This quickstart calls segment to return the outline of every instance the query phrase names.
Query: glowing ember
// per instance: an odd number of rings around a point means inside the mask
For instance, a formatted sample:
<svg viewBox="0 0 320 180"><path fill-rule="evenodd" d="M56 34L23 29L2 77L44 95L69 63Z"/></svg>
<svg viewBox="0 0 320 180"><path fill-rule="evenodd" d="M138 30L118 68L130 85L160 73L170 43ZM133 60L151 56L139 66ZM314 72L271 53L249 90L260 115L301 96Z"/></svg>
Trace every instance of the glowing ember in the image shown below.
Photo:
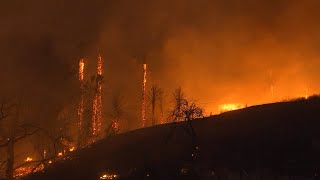
<svg viewBox="0 0 320 180"><path fill-rule="evenodd" d="M47 151L45 149L43 152L43 159L46 159L47 155Z"/></svg>
<svg viewBox="0 0 320 180"><path fill-rule="evenodd" d="M73 152L75 149L75 147L72 147L68 149L70 150L68 151Z"/></svg>
<svg viewBox="0 0 320 180"><path fill-rule="evenodd" d="M35 166L33 165L29 165L31 166L17 168L14 172L14 175L15 179L19 179L17 178L25 176L33 172L38 172L43 170L44 169L44 165L42 164L40 165L39 166L35 168Z"/></svg>
<svg viewBox="0 0 320 180"><path fill-rule="evenodd" d="M232 111L235 110L245 108L245 105L243 104L224 104L219 106L219 111L222 112Z"/></svg>
<svg viewBox="0 0 320 180"><path fill-rule="evenodd" d="M146 80L147 70L147 64L143 64L143 88L142 103L142 127L145 127L146 123L146 86L147 78Z"/></svg>
<svg viewBox="0 0 320 180"><path fill-rule="evenodd" d="M62 156L63 154L64 153L60 152L59 151L58 156Z"/></svg>
<svg viewBox="0 0 320 180"><path fill-rule="evenodd" d="M100 176L100 180L101 179L109 180L116 179L120 176L119 175L113 174L102 174L104 175Z"/></svg>
<svg viewBox="0 0 320 180"><path fill-rule="evenodd" d="M119 125L118 120L114 120L112 126L113 130L116 132L120 131L119 130Z"/></svg>
<svg viewBox="0 0 320 180"><path fill-rule="evenodd" d="M97 88L95 96L93 102L93 109L92 126L92 134L93 136L97 136L100 133L101 129L102 110L102 59L101 55L99 55L98 60L97 71L96 88Z"/></svg>
<svg viewBox="0 0 320 180"><path fill-rule="evenodd" d="M34 158L28 157L27 157L25 161L27 162L31 162L33 159Z"/></svg>
<svg viewBox="0 0 320 180"><path fill-rule="evenodd" d="M84 63L84 59L81 59L79 62L79 81L81 81L81 83L84 79L84 68L85 64Z"/></svg>
<svg viewBox="0 0 320 180"><path fill-rule="evenodd" d="M83 89L84 73L84 68L85 64L84 63L84 59L81 59L79 63L79 73L80 89L81 93L80 96L80 100L78 109L78 113L79 123L78 121L79 127L80 132L81 130L83 120L84 106L84 100Z"/></svg>

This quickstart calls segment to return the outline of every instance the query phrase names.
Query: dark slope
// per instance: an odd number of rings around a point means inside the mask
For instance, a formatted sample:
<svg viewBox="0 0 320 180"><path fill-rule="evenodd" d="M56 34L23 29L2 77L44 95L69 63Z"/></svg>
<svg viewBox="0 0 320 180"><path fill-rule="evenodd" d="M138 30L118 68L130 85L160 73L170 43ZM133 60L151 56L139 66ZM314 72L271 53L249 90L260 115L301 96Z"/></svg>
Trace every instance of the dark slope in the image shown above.
<svg viewBox="0 0 320 180"><path fill-rule="evenodd" d="M245 109L224 113L220 115L194 120L192 124L196 133L196 141L199 148L199 156L194 165L199 169L226 168L270 168L274 170L294 169L293 173L310 174L315 167L320 167L320 99L315 97L307 100L303 100L270 104L251 107ZM103 171L117 171L125 175L130 171L142 169L146 170L161 171L162 178L167 179L166 174L175 173L183 166L192 162L192 145L191 136L187 133L188 125L183 122L181 123L162 125L134 131L118 135L110 138L104 139L89 147L76 152L66 159L51 166L43 172L32 175L25 179L95 179Z"/></svg>

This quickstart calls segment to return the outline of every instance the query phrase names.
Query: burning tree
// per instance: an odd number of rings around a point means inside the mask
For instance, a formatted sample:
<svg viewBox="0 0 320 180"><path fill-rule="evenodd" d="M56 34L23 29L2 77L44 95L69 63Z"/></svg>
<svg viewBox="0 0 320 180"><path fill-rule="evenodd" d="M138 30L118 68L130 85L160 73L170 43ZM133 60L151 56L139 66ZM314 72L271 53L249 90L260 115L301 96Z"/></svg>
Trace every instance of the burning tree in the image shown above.
<svg viewBox="0 0 320 180"><path fill-rule="evenodd" d="M79 62L79 76L80 92L80 97L78 111L78 117L79 135L82 129L83 118L84 108L84 68L85 64L84 63L84 59L81 59Z"/></svg>
<svg viewBox="0 0 320 180"><path fill-rule="evenodd" d="M143 84L142 89L143 87L142 91L143 89L142 94L142 127L145 127L146 125L146 90L147 74L147 64L143 64Z"/></svg>
<svg viewBox="0 0 320 180"><path fill-rule="evenodd" d="M162 115L162 104L163 92L161 88L156 85L153 85L151 89L149 90L148 95L148 100L151 105L152 111L152 125L155 125L156 123L155 115L156 113L156 106L159 105L160 105L161 117Z"/></svg>
<svg viewBox="0 0 320 180"><path fill-rule="evenodd" d="M102 58L100 54L98 57L97 71L97 75L95 80L96 82L96 91L93 102L93 108L92 127L92 133L93 137L97 137L100 134L102 121L102 84L103 78L102 71L103 73L102 66Z"/></svg>

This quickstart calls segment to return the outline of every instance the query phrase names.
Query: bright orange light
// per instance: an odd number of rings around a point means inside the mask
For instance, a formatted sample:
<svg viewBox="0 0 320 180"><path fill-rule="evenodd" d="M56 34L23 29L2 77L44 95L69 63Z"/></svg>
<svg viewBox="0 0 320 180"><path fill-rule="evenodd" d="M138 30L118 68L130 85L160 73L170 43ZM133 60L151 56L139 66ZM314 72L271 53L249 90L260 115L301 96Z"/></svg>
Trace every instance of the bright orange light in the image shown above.
<svg viewBox="0 0 320 180"><path fill-rule="evenodd" d="M70 147L69 150L71 152L73 152L75 149L75 147Z"/></svg>
<svg viewBox="0 0 320 180"><path fill-rule="evenodd" d="M232 111L235 110L245 108L245 105L243 104L236 104L232 103L230 104L223 104L219 106L219 111L222 112Z"/></svg>
<svg viewBox="0 0 320 180"><path fill-rule="evenodd" d="M145 127L146 123L146 90L147 74L147 64L143 64L143 88L142 103L142 127Z"/></svg>
<svg viewBox="0 0 320 180"><path fill-rule="evenodd" d="M102 58L100 54L99 53L98 59L97 72L98 75L102 75Z"/></svg>
<svg viewBox="0 0 320 180"><path fill-rule="evenodd" d="M112 128L115 129L113 130L117 132L119 129L119 125L118 120L114 120L112 126Z"/></svg>
<svg viewBox="0 0 320 180"><path fill-rule="evenodd" d="M62 156L64 154L62 152L58 152L58 156Z"/></svg>
<svg viewBox="0 0 320 180"><path fill-rule="evenodd" d="M34 161L33 160L33 158L29 157L27 157L25 161L28 162Z"/></svg>
<svg viewBox="0 0 320 180"><path fill-rule="evenodd" d="M109 180L116 179L120 176L119 175L113 174L102 174L104 175L100 176L100 179Z"/></svg>
<svg viewBox="0 0 320 180"><path fill-rule="evenodd" d="M97 81L96 88L97 88L95 96L93 102L93 108L92 127L92 135L95 136L99 135L100 131L101 131L102 117L102 77L102 68L103 62L102 64L102 59L101 55L98 56L97 71Z"/></svg>
<svg viewBox="0 0 320 180"><path fill-rule="evenodd" d="M81 131L83 119L84 107L84 99L83 90L84 72L84 68L85 64L84 63L84 59L81 59L79 63L79 73L80 89L81 92L80 96L80 100L78 110L78 115L79 121L78 119L79 130Z"/></svg>
<svg viewBox="0 0 320 180"><path fill-rule="evenodd" d="M32 171L33 170L34 170L33 172L37 172L41 171L46 167L42 164L40 165L34 169L35 167L34 165L30 165L25 167L21 167L14 170L14 178L17 179L21 179L19 178L27 175L31 173Z"/></svg>
<svg viewBox="0 0 320 180"><path fill-rule="evenodd" d="M84 68L85 64L84 63L84 59L80 59L79 64L79 81L83 81L84 79Z"/></svg>

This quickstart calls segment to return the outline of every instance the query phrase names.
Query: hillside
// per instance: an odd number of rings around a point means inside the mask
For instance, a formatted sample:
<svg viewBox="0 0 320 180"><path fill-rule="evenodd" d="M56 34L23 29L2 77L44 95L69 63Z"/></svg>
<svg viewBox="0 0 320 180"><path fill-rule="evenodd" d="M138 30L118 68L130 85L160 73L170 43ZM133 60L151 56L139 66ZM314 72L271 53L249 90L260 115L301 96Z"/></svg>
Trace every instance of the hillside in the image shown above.
<svg viewBox="0 0 320 180"><path fill-rule="evenodd" d="M25 178L26 180L41 179L51 180L62 179L97 179L105 173L115 173L124 179L178 179L184 175L183 180L188 178L195 179L223 179L228 176L235 176L239 179L256 175L265 176L301 176L310 177L314 175L316 167L320 167L320 98L314 97L307 100L300 100L255 106L218 115L192 121L196 136L195 141L200 150L196 153L197 157L193 162L192 154L193 150L191 137L186 122L167 124L133 131L104 139L86 148L77 151L60 161L49 167L43 172L37 173Z"/></svg>

